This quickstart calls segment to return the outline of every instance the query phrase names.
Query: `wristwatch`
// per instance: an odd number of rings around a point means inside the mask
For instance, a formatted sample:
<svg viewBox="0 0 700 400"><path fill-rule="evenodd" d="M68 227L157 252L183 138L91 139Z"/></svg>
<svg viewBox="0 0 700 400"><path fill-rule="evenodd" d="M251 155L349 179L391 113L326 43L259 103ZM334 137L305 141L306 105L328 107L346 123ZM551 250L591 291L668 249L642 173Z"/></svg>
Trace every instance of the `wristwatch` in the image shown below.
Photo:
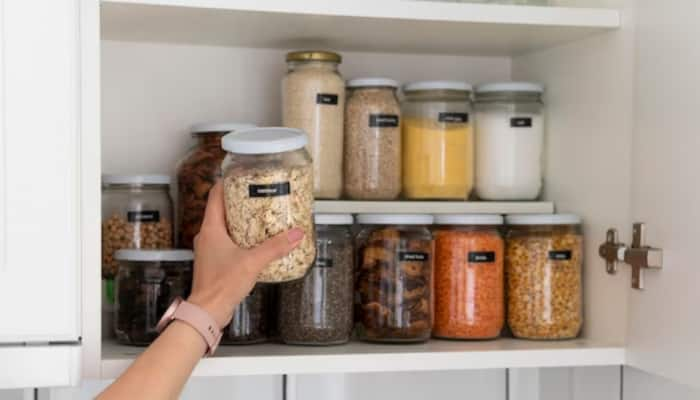
<svg viewBox="0 0 700 400"><path fill-rule="evenodd" d="M186 323L195 329L202 337L205 341L208 347L205 356L212 356L219 344L222 336L222 329L218 327L216 322L209 313L197 306L184 300L180 297L177 297L166 311L156 326L157 331L161 333L172 321L177 319Z"/></svg>

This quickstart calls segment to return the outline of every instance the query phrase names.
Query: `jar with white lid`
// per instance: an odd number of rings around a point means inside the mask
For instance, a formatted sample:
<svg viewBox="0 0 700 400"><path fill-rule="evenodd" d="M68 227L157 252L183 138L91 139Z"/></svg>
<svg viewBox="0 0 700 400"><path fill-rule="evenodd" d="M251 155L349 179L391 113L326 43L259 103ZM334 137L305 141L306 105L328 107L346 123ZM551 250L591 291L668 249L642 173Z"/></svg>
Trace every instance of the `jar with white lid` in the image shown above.
<svg viewBox="0 0 700 400"><path fill-rule="evenodd" d="M358 264L356 282L356 291L358 299L358 336L361 340L384 342L421 342L430 338L432 326L432 281L433 247L432 237L428 227L433 221L432 215L408 214L359 214L356 220L363 227L356 239L356 247L358 251Z"/></svg>
<svg viewBox="0 0 700 400"><path fill-rule="evenodd" d="M116 302L114 325L117 340L121 343L133 345L149 345L158 335L156 327L159 320L176 297L186 298L190 292L192 283L193 251L176 249L157 250L124 249L116 251L115 258L120 264L115 286Z"/></svg>
<svg viewBox="0 0 700 400"><path fill-rule="evenodd" d="M402 105L402 140L403 196L409 199L427 199L466 200L473 188L474 174L474 144L471 119L471 98L472 86L467 83L455 81L425 81L406 84L403 88L404 98Z"/></svg>
<svg viewBox="0 0 700 400"><path fill-rule="evenodd" d="M509 229L506 238L507 314L509 328L515 337L531 339L570 339L579 336L583 321L583 299L582 278L583 256L583 239L580 216L568 214L534 214L530 215L510 215L505 219Z"/></svg>
<svg viewBox="0 0 700 400"><path fill-rule="evenodd" d="M315 255L315 240L313 218L313 171L310 157L305 149L307 142L307 135L298 129L275 127L242 130L228 134L222 140L222 148L228 152L222 165L226 218L229 235L236 244L244 248L251 248L284 231L294 228L302 229L305 234L300 244L286 256L269 264L258 276L258 282L282 282L303 278L312 265Z"/></svg>
<svg viewBox="0 0 700 400"><path fill-rule="evenodd" d="M539 197L543 184L544 124L544 105L542 101L543 88L540 84L525 82L503 82L482 85L476 88L476 179L475 190L478 197L484 200L533 200Z"/></svg>

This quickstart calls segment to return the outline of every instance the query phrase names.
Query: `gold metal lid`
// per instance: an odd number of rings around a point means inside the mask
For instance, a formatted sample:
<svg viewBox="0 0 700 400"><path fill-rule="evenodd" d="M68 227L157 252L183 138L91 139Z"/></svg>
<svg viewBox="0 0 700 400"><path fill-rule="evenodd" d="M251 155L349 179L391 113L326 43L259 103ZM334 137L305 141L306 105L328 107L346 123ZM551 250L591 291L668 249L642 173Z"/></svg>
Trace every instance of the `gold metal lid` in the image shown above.
<svg viewBox="0 0 700 400"><path fill-rule="evenodd" d="M328 51L308 50L303 51L297 51L289 52L286 56L286 61L315 61L332 62L341 63L342 59L341 55L333 52Z"/></svg>

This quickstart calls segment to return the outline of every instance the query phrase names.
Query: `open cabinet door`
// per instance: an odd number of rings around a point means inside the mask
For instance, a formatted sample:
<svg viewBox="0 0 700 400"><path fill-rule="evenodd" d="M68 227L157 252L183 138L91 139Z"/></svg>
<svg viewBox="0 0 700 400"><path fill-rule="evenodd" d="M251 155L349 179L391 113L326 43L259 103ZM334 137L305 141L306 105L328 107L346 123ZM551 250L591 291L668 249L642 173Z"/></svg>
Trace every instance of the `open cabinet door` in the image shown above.
<svg viewBox="0 0 700 400"><path fill-rule="evenodd" d="M700 3L696 0L638 0L636 8L636 82L635 127L632 151L632 218L648 225L648 245L663 248L664 263L662 271L645 272L645 290L629 290L628 365L700 389L700 314L698 310L700 303L700 170L700 23ZM628 266L621 266L621 273L629 273Z"/></svg>

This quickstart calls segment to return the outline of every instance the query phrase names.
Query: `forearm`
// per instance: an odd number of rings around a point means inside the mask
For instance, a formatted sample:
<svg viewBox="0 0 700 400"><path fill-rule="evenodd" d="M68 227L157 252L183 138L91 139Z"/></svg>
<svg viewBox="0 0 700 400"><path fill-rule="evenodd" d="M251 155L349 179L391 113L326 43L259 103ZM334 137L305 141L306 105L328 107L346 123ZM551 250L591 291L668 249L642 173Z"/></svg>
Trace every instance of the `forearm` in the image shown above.
<svg viewBox="0 0 700 400"><path fill-rule="evenodd" d="M197 363L206 352L206 343L197 331L184 322L174 320L144 353L136 359L126 372L103 392L97 399L147 399L152 400L177 399L183 387Z"/></svg>

